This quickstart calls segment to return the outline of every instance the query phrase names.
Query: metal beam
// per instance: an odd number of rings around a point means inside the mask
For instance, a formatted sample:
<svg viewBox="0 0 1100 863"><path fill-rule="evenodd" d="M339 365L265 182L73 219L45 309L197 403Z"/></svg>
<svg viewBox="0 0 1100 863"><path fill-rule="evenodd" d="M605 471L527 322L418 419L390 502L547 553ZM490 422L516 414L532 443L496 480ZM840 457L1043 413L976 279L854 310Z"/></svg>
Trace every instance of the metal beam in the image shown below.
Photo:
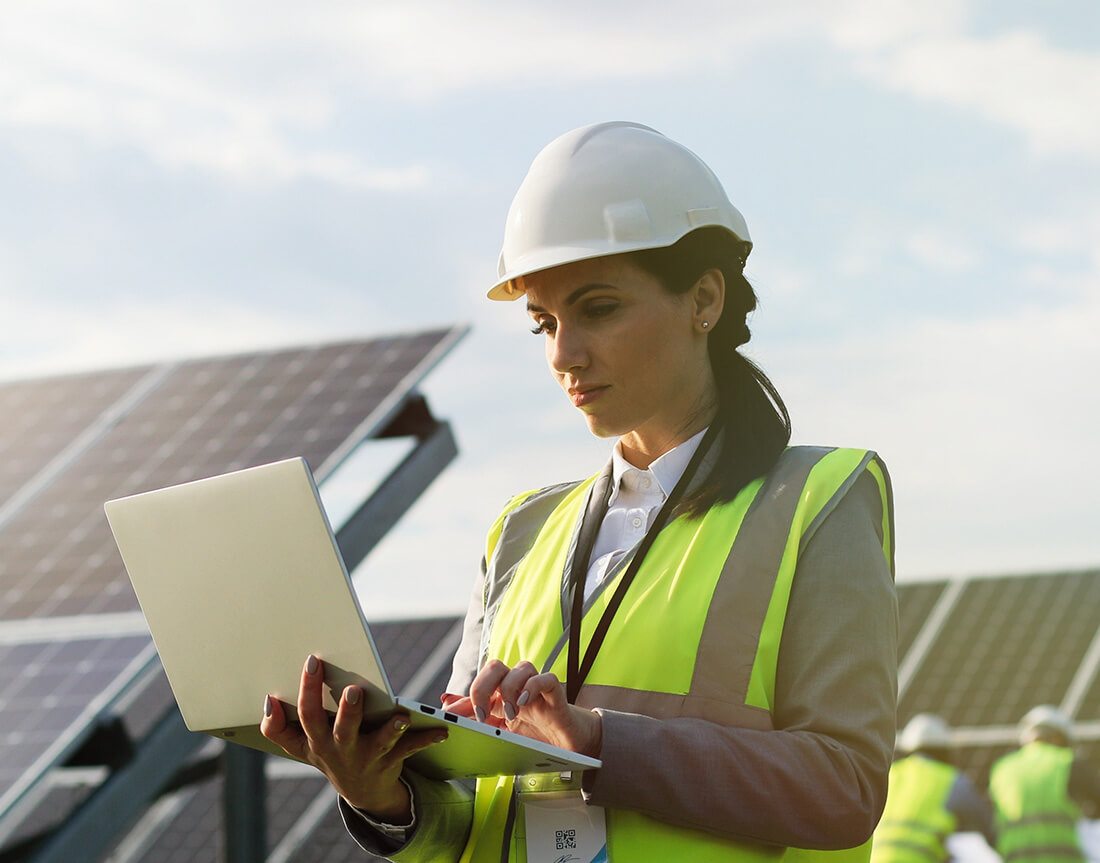
<svg viewBox="0 0 1100 863"><path fill-rule="evenodd" d="M100 788L68 818L37 854L28 858L28 863L70 863L74 860L95 860L111 847L123 831L129 827L157 795L161 787L170 780L185 760L207 740L205 736L189 731L174 706L141 744L132 760L112 773Z"/></svg>
<svg viewBox="0 0 1100 863"><path fill-rule="evenodd" d="M267 849L265 753L234 744L227 744L222 754L223 764L222 810L223 814L223 863L264 863Z"/></svg>
<svg viewBox="0 0 1100 863"><path fill-rule="evenodd" d="M946 586L899 666L897 701L900 702L944 626L948 617L957 604L969 581L963 577L950 581Z"/></svg>
<svg viewBox="0 0 1100 863"><path fill-rule="evenodd" d="M416 446L390 473L371 496L351 515L337 533L337 541L349 573L357 566L397 522L457 454L458 450L450 425L446 422L433 421L428 429L418 430Z"/></svg>

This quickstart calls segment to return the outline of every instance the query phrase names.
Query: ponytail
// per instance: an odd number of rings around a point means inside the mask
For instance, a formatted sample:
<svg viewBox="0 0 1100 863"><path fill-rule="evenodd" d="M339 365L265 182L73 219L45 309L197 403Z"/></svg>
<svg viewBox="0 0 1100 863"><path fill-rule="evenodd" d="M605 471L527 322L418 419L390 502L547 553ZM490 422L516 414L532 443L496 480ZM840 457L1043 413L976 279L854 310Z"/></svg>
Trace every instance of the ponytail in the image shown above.
<svg viewBox="0 0 1100 863"><path fill-rule="evenodd" d="M746 318L758 305L755 293L743 272L748 247L722 227L704 227L691 232L672 246L629 253L632 262L658 279L667 290L680 295L690 289L707 270L717 268L723 272L726 286L724 312L708 334L708 352L717 388L718 406L714 421L722 426L721 449L715 466L697 490L681 504L681 510L699 518L715 503L731 501L745 486L770 471L788 444L792 430L788 410L774 385L760 368L737 350L751 338Z"/></svg>

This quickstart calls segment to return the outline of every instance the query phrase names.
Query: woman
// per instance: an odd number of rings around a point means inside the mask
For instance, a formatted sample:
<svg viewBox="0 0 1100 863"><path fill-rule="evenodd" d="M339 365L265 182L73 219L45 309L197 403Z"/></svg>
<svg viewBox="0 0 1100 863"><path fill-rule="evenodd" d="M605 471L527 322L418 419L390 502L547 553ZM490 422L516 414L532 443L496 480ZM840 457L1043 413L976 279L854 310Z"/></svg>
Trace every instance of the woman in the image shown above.
<svg viewBox="0 0 1100 863"><path fill-rule="evenodd" d="M440 739L437 732L410 732L400 715L375 732L359 734L361 692L345 689L332 729L321 710L321 668L312 656L303 673L299 702L304 732L287 724L277 701L268 699L263 734L323 770L339 793L347 827L365 848L401 860L750 860L832 854L863 862L884 801L893 744L896 685L896 603L892 579L892 513L888 476L873 452L787 446L791 427L782 401L764 374L736 351L750 336L745 320L757 301L742 271L751 246L746 225L711 171L694 154L648 127L607 122L575 130L550 143L536 158L510 209L493 299L525 298L534 331L544 337L550 370L596 436L618 438L611 463L595 477L516 496L490 529L485 559L444 703L448 709L601 759L602 767L574 777L507 777L479 782L476 793L403 770L403 759Z"/></svg>

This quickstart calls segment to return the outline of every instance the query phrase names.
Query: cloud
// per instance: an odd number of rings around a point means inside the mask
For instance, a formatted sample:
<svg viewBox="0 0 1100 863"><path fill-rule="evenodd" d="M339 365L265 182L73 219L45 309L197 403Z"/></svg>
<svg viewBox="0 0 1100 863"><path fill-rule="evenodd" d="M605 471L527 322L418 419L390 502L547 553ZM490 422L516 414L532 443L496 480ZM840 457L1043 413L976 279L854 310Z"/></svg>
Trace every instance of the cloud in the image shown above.
<svg viewBox="0 0 1100 863"><path fill-rule="evenodd" d="M945 231L927 228L908 234L904 239L905 248L915 260L932 271L966 272L975 269L981 262L981 256L965 244L961 238L949 234Z"/></svg>
<svg viewBox="0 0 1100 863"><path fill-rule="evenodd" d="M152 7L132 0L87 4L49 1L10 9L0 36L0 126L16 131L54 131L77 136L96 147L131 148L170 168L199 168L242 183L280 183L302 179L318 179L358 188L400 189L426 187L431 174L424 164L380 165L356 147L334 147L325 133L338 103L328 85L324 45L294 46L295 22L302 9L249 8L251 4L221 4L200 1L183 7Z"/></svg>
<svg viewBox="0 0 1100 863"><path fill-rule="evenodd" d="M353 322L372 319L365 310L340 306L339 312L308 315L221 297L215 303L203 295L169 296L162 299L107 301L76 304L62 300L23 297L0 291L0 320L18 323L8 327L0 353L0 378L4 380L91 368L107 368L184 358L274 348L317 341L335 341L342 334L361 336L361 332L347 333Z"/></svg>
<svg viewBox="0 0 1100 863"><path fill-rule="evenodd" d="M494 2L455 4L446 0L425 0L421 2L380 2L354 7L338 6L333 10L340 22L332 32L313 29L314 37L333 40L344 57L354 56L363 79L381 82L403 97L423 99L484 85L509 88L536 85L567 85L585 81L657 80L686 71L704 72L730 68L775 40L809 30L819 13L793 0L754 7L751 15L740 14L735 7L717 0L691 0L673 7L650 0L634 3L625 12L621 4L525 4Z"/></svg>
<svg viewBox="0 0 1100 863"><path fill-rule="evenodd" d="M1019 131L1035 153L1048 156L1066 154L1100 158L1100 113L1094 107L1100 103L1100 54L1055 48L1039 31L1018 29L984 37L967 35L966 4L934 2L917 6L896 1L853 0L830 24L829 31L837 46L854 56L857 70L870 80L924 100L975 112L986 119Z"/></svg>
<svg viewBox="0 0 1100 863"><path fill-rule="evenodd" d="M674 8L649 0L632 4L627 15L618 4L518 4L495 0L458 4L443 0L356 2L320 0L306 8L297 3L199 0L180 6L109 0L90 5L68 0L45 0L9 9L0 36L0 126L15 130L51 130L78 136L96 147L133 148L170 169L194 167L244 183L278 183L311 178L358 187L396 189L426 187L433 179L430 166L415 162L381 165L364 144L338 144L352 128L362 142L371 140L374 116L413 100L423 103L487 86L499 93L535 86L563 87L583 82L659 81L680 73L703 74L736 68L771 43L812 31L823 12L794 0L779 0L745 15L718 0L690 0ZM507 104L502 102L500 123L508 123Z"/></svg>
<svg viewBox="0 0 1100 863"><path fill-rule="evenodd" d="M925 319L905 330L835 341L805 342L784 347L782 354L764 362L792 409L798 442L875 447L885 456L893 474L897 506L900 573L903 577L957 572L1038 571L1094 565L1100 550L1096 537L1094 489L1100 481L1100 468L1086 456L1100 433L1100 407L1081 372L1100 367L1100 290L1093 272L1091 286L1075 304L1045 305L1037 303L1002 315L993 310L978 322Z"/></svg>

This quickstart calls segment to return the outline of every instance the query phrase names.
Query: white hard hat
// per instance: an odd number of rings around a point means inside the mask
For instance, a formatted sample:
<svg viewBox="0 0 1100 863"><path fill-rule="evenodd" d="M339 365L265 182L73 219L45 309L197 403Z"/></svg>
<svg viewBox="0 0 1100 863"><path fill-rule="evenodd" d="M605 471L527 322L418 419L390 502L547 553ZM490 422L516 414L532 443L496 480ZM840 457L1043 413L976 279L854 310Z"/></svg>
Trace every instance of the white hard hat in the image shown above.
<svg viewBox="0 0 1100 863"><path fill-rule="evenodd" d="M609 122L577 128L555 139L537 155L512 202L506 222L503 244L498 264L498 279L487 295L495 300L515 299L523 293L512 281L523 275L567 263L613 254L669 246L691 231L702 226L721 226L743 243L745 256L752 247L745 219L731 203L712 170L690 150L645 125L626 122Z"/></svg>
<svg viewBox="0 0 1100 863"><path fill-rule="evenodd" d="M940 717L930 713L921 713L912 717L898 737L895 745L900 752L911 753L921 749L948 749L951 744L948 724Z"/></svg>
<svg viewBox="0 0 1100 863"><path fill-rule="evenodd" d="M1025 744L1035 739L1043 728L1061 734L1067 744L1072 741L1073 731L1072 720L1062 711L1054 706L1046 705L1040 705L1031 709L1020 721L1018 727L1019 742Z"/></svg>

